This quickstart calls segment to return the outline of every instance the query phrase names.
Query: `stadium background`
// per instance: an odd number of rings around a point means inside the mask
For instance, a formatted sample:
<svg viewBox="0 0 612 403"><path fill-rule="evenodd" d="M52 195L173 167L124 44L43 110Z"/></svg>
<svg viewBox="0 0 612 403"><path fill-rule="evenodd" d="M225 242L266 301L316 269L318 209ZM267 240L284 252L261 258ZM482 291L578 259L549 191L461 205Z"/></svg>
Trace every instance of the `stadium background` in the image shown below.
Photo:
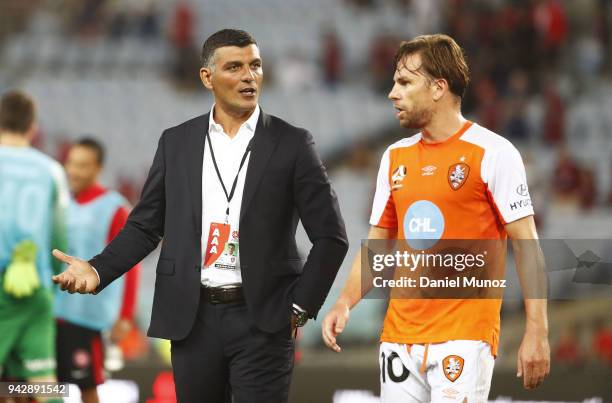
<svg viewBox="0 0 612 403"><path fill-rule="evenodd" d="M265 88L261 100L262 109L310 130L330 171L347 226L351 249L322 312L326 312L339 292L361 238L365 236L378 161L386 145L408 134L398 127L386 95L392 82L393 56L399 41L424 33L444 32L453 36L466 51L473 77L462 108L467 117L509 138L520 149L526 165L541 238L610 239L612 224L612 81L612 1L605 0L193 0L1 0L0 5L0 94L9 89L24 89L37 101L40 127L35 146L62 161L71 140L90 133L105 144L108 154L103 183L118 189L135 204L162 129L208 111L213 99L200 85L198 75L200 45L208 35L226 26L247 29L258 41L264 61ZM501 347L490 395L491 400L585 401L612 401L612 334L611 293L608 287L601 293L577 300L550 301L551 376L539 390L524 392L515 376L516 353L523 333L522 303L516 297L504 304ZM309 323L301 334L291 402L329 402L344 402L377 401L365 391L378 395L377 339L386 302L366 299L353 310L349 326L340 339L345 351L338 356L324 349L320 337L320 321ZM143 337L151 310L156 253L144 260L138 307L138 324L141 330L123 344L124 364L111 353L107 362L114 379L134 381L138 387L139 401L161 402L167 383L157 375L168 369L154 342ZM107 385L102 401L123 402L136 385L117 383ZM299 242L304 253L310 246L302 231Z"/></svg>

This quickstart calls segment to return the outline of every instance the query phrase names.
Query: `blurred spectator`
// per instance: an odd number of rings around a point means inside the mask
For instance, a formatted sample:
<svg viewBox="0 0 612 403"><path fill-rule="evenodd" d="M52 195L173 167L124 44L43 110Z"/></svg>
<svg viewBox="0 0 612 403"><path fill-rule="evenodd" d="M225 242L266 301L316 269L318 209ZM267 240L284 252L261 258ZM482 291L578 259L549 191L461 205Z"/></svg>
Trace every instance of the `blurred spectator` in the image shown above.
<svg viewBox="0 0 612 403"><path fill-rule="evenodd" d="M127 14L123 8L117 8L112 14L109 19L108 32L109 37L113 40L118 40L123 38L127 34L129 27L128 25L129 23Z"/></svg>
<svg viewBox="0 0 612 403"><path fill-rule="evenodd" d="M609 0L597 0L597 8L594 14L595 21L595 32L598 39L601 43L604 49L608 49L610 45L611 41L611 32L612 16L610 15L609 8L610 4ZM605 57L610 57L606 52Z"/></svg>
<svg viewBox="0 0 612 403"><path fill-rule="evenodd" d="M552 189L556 202L564 204L573 203L577 201L578 192L580 185L580 169L578 163L573 159L565 145L558 148L558 158L553 171L552 184Z"/></svg>
<svg viewBox="0 0 612 403"><path fill-rule="evenodd" d="M514 15L513 24L508 29L510 36L510 47L515 50L515 55L514 62L521 67L532 70L537 67L537 62L540 58L537 53L536 42L534 38L536 34L536 28L531 15L531 9L525 6L514 7Z"/></svg>
<svg viewBox="0 0 612 403"><path fill-rule="evenodd" d="M133 35L145 40L155 39L159 37L159 12L157 8L155 0L140 0L136 2L127 2L120 0L112 0L106 4L107 34L111 39L117 40L129 35Z"/></svg>
<svg viewBox="0 0 612 403"><path fill-rule="evenodd" d="M174 50L174 61L172 69L173 76L178 84L186 88L199 88L199 78L197 73L199 69L198 53L194 41L195 14L192 8L186 0L180 0L176 6L170 27L170 41Z"/></svg>
<svg viewBox="0 0 612 403"><path fill-rule="evenodd" d="M604 111L608 106L609 91L604 87L611 71L612 8L609 0L340 0L348 6L338 11L354 16L356 8L380 28L378 34L370 28L363 30L363 40L369 41L369 49L360 57L347 57L363 47L355 42L361 40L339 26L337 32L323 29L319 53L289 49L277 50L266 66L267 83L277 72L279 84L288 89L311 89L318 73L327 88L335 88L339 83L351 85L361 80L363 76L346 72L363 71L363 63L367 66L375 90L384 97L390 91L394 56L399 40L426 33L445 32L454 37L465 50L472 72L472 83L468 88L462 107L465 114L514 141L530 140L533 136L547 144L573 143L571 139L580 136L605 136L612 124L609 116L594 110L591 105L599 104ZM67 33L79 33L81 39L138 37L144 40L156 40L166 27L171 50L169 70L180 86L189 89L199 88L197 24L208 23L211 14L202 14L204 20L196 21L197 14L206 4L185 0L168 2L157 0L56 0L35 2L10 1L0 6L0 35L18 21L19 27L46 33L61 31L50 24L42 24L42 18L31 10L37 9L55 19L55 27L64 19ZM39 48L54 54L50 58L57 69L123 66L130 68L139 62L121 63L123 46L109 47L100 52L96 49L72 46L73 37L66 35L66 49L52 43L33 47L28 52L39 55ZM603 201L612 203L612 184L595 190L593 177L603 178L596 170L577 174L580 178L575 203L587 209L598 207L596 193L604 193ZM161 45L160 52L143 52L159 65L167 59ZM576 125L573 113L581 108L586 110L578 131L568 125ZM549 178L553 182L567 182L569 168L562 164L560 171L564 179ZM543 148L544 158L555 152L550 148ZM17 74L27 70L16 64ZM590 151L576 150L580 157ZM90 51L93 58L80 57ZM314 28L310 35L321 35Z"/></svg>
<svg viewBox="0 0 612 403"><path fill-rule="evenodd" d="M580 207L584 210L591 210L595 205L597 194L595 172L593 169L585 168L580 171L580 184L578 193L579 195Z"/></svg>
<svg viewBox="0 0 612 403"><path fill-rule="evenodd" d="M29 1L4 1L2 4L2 11L0 14L0 46L5 36L11 33L22 29L32 14L36 11L38 6L37 2Z"/></svg>
<svg viewBox="0 0 612 403"><path fill-rule="evenodd" d="M518 69L514 69L510 74L508 82L508 87L506 92L506 96L511 100L515 99L520 101L524 101L528 96L529 81L529 77L524 70Z"/></svg>
<svg viewBox="0 0 612 403"><path fill-rule="evenodd" d="M557 144L564 140L565 108L564 102L559 93L553 79L549 78L544 90L544 110L545 108L543 135L546 142L550 144Z"/></svg>
<svg viewBox="0 0 612 403"><path fill-rule="evenodd" d="M492 131L499 132L501 118L501 114L503 109L498 95L498 91L492 80L488 76L478 78L474 85L475 100L477 105L476 114L478 123L491 129Z"/></svg>
<svg viewBox="0 0 612 403"><path fill-rule="evenodd" d="M538 34L539 44L546 57L550 61L555 62L561 48L565 41L568 31L568 24L563 3L559 0L537 0L533 13L535 25Z"/></svg>
<svg viewBox="0 0 612 403"><path fill-rule="evenodd" d="M100 26L103 20L105 0L83 0L79 5L79 6L74 24L75 31L79 33L84 39L89 39L98 35L100 31Z"/></svg>
<svg viewBox="0 0 612 403"><path fill-rule="evenodd" d="M590 76L599 73L604 60L604 49L602 44L595 35L586 34L584 35L576 41L576 56L574 59L578 73L584 75Z"/></svg>
<svg viewBox="0 0 612 403"><path fill-rule="evenodd" d="M477 25L475 13L468 11L461 0L449 1L450 6L447 12L447 22L449 33L462 47L468 57L468 63L472 69L475 67L471 58L479 49L476 31L476 27Z"/></svg>
<svg viewBox="0 0 612 403"><path fill-rule="evenodd" d="M526 73L521 70L514 70L511 74L509 80L508 88L506 96L505 109L506 113L504 129L502 131L503 134L514 140L525 140L529 134L529 124L527 120L528 116L526 112L526 105L528 98L528 93L529 79Z"/></svg>
<svg viewBox="0 0 612 403"><path fill-rule="evenodd" d="M385 33L374 38L370 46L370 59L369 63L370 71L374 81L374 88L379 94L386 95L390 91L395 67L394 59L399 40L392 36Z"/></svg>
<svg viewBox="0 0 612 403"><path fill-rule="evenodd" d="M599 319L595 324L592 345L592 350L593 358L597 361L608 365L612 365L612 328L606 325L603 319Z"/></svg>
<svg viewBox="0 0 612 403"><path fill-rule="evenodd" d="M195 18L193 10L187 1L181 0L175 7L170 29L170 38L173 46L178 49L182 49L191 48L194 44L194 30Z"/></svg>
<svg viewBox="0 0 612 403"><path fill-rule="evenodd" d="M138 19L138 29L140 37L145 40L149 40L157 38L160 32L158 10L154 0L146 0L137 15Z"/></svg>
<svg viewBox="0 0 612 403"><path fill-rule="evenodd" d="M577 366L583 364L585 358L580 348L578 337L579 330L578 325L574 324L565 329L553 349L553 358L555 363L563 364L573 366Z"/></svg>
<svg viewBox="0 0 612 403"><path fill-rule="evenodd" d="M343 59L343 52L339 37L336 32L330 30L325 33L323 37L322 54L323 80L329 89L334 89L341 80L342 79Z"/></svg>

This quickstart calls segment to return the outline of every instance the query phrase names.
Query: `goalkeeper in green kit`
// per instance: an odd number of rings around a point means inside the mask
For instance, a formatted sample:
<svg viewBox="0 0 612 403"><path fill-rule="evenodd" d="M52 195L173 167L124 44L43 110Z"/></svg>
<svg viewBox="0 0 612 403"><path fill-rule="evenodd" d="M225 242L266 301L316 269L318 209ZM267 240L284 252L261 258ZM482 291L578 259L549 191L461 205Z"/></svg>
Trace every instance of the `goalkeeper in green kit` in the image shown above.
<svg viewBox="0 0 612 403"><path fill-rule="evenodd" d="M28 96L20 92L14 91L4 95L0 101L0 356L0 372L31 382L55 382L55 324L52 306L53 296L51 275L59 272L61 267L55 266L48 251L66 244L64 216L70 198L63 168L53 159L30 147L30 142L36 129L34 104ZM61 400L43 399L48 402Z"/></svg>

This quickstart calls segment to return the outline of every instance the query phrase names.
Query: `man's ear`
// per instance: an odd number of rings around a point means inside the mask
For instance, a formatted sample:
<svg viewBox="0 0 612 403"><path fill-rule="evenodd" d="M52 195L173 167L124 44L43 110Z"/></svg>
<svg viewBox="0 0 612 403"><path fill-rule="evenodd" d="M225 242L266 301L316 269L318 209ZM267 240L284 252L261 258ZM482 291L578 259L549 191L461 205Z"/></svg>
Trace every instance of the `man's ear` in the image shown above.
<svg viewBox="0 0 612 403"><path fill-rule="evenodd" d="M212 76L213 72L212 69L206 67L202 67L200 70L199 75L200 73L200 78L203 84L207 89L212 90Z"/></svg>
<svg viewBox="0 0 612 403"><path fill-rule="evenodd" d="M440 100L449 90L448 82L444 79L434 79L433 81L432 79L433 100L436 102Z"/></svg>

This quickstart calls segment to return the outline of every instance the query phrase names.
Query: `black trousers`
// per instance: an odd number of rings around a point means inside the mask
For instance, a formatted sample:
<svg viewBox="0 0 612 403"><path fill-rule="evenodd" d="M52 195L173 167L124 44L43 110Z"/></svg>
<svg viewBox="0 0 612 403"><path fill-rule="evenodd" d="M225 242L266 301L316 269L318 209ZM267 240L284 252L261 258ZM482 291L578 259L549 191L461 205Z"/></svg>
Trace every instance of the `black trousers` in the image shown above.
<svg viewBox="0 0 612 403"><path fill-rule="evenodd" d="M266 333L258 329L252 322L245 303L218 304L214 305L201 299L197 317L193 328L186 339L172 342L171 354L177 398L179 403L276 403L287 402L293 366L295 345L290 325L276 333Z"/></svg>

